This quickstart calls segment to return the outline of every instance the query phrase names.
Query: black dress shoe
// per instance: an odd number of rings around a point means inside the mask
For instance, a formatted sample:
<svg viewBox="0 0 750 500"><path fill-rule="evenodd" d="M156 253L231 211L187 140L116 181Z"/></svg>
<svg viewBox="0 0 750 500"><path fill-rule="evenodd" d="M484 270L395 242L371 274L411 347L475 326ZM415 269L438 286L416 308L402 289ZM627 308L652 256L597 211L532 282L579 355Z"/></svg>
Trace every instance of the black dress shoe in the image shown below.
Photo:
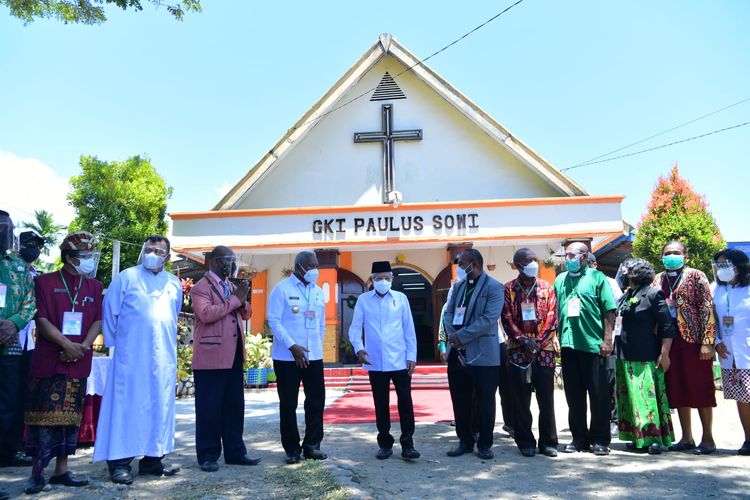
<svg viewBox="0 0 750 500"><path fill-rule="evenodd" d="M132 475L130 470L123 468L115 468L111 473L111 479L113 483L119 484L123 484L128 485L132 484L133 480Z"/></svg>
<svg viewBox="0 0 750 500"><path fill-rule="evenodd" d="M85 486L89 484L89 480L81 480L75 479L73 475L70 471L66 471L66 472L60 475L50 477L49 484L57 484L72 487L81 487Z"/></svg>
<svg viewBox="0 0 750 500"><path fill-rule="evenodd" d="M201 470L207 472L215 472L219 470L219 466L217 462L215 461L207 461L200 465Z"/></svg>
<svg viewBox="0 0 750 500"><path fill-rule="evenodd" d="M557 457L558 455L558 451L556 447L552 446L545 446L540 449L540 453L548 457Z"/></svg>
<svg viewBox="0 0 750 500"><path fill-rule="evenodd" d="M717 449L715 445L710 447L701 445L701 446L696 447L692 452L696 455L707 455L715 453Z"/></svg>
<svg viewBox="0 0 750 500"><path fill-rule="evenodd" d="M402 458L409 460L416 459L420 458L421 454L414 448L413 447L409 448L403 449L401 454Z"/></svg>
<svg viewBox="0 0 750 500"><path fill-rule="evenodd" d="M750 441L745 441L742 446L737 452L738 455L746 456L750 456Z"/></svg>
<svg viewBox="0 0 750 500"><path fill-rule="evenodd" d="M299 454L288 454L285 459L285 463L289 465L297 464L300 462L301 458Z"/></svg>
<svg viewBox="0 0 750 500"><path fill-rule="evenodd" d="M460 444L454 448L451 449L445 454L450 457L455 457L460 456L467 453L471 453L473 450L473 446L469 446L462 444Z"/></svg>
<svg viewBox="0 0 750 500"><path fill-rule="evenodd" d="M383 460L388 458L393 455L392 454L392 449L388 448L384 448L380 447L376 455L376 459Z"/></svg>
<svg viewBox="0 0 750 500"><path fill-rule="evenodd" d="M41 492L44 488L46 484L43 477L35 478L33 477L29 478L25 486L24 492L27 494L35 494Z"/></svg>
<svg viewBox="0 0 750 500"><path fill-rule="evenodd" d="M10 497L10 495L6 492L4 490L0 490L0 500L8 500Z"/></svg>
<svg viewBox="0 0 750 500"><path fill-rule="evenodd" d="M593 451L594 455L598 456L602 456L609 455L611 449L607 446L598 444L593 445Z"/></svg>
<svg viewBox="0 0 750 500"><path fill-rule="evenodd" d="M583 446L576 443L572 443L565 445L565 446L562 451L565 453L574 453L578 452L589 451L590 449L590 445Z"/></svg>
<svg viewBox="0 0 750 500"><path fill-rule="evenodd" d="M492 450L488 449L478 449L477 451L477 455L480 459L487 460L494 458L494 453Z"/></svg>
<svg viewBox="0 0 750 500"><path fill-rule="evenodd" d="M139 475L167 476L172 476L176 474L180 471L180 467L174 466L166 466L160 462L155 465L151 466L145 466L141 463L139 466Z"/></svg>
<svg viewBox="0 0 750 500"><path fill-rule="evenodd" d="M687 442L680 442L676 443L669 447L669 451L673 451L678 452L694 450L696 447L694 441Z"/></svg>
<svg viewBox="0 0 750 500"><path fill-rule="evenodd" d="M534 448L522 448L524 449L520 449L521 454L526 457L533 457L537 454Z"/></svg>
<svg viewBox="0 0 750 500"><path fill-rule="evenodd" d="M254 466L259 464L263 459L259 458L252 459L246 456L244 456L237 460L225 460L225 463L231 465Z"/></svg>
<svg viewBox="0 0 750 500"><path fill-rule="evenodd" d="M502 430L506 432L509 436L510 438L514 438L515 435L514 430L511 426L505 424L502 426Z"/></svg>
<svg viewBox="0 0 750 500"><path fill-rule="evenodd" d="M304 450L304 457L305 459L320 460L324 460L328 458L328 455L316 449L312 449L308 450Z"/></svg>
<svg viewBox="0 0 750 500"><path fill-rule="evenodd" d="M647 451L649 455L657 455L661 454L664 450L663 446L657 443L654 443L649 446L648 445Z"/></svg>

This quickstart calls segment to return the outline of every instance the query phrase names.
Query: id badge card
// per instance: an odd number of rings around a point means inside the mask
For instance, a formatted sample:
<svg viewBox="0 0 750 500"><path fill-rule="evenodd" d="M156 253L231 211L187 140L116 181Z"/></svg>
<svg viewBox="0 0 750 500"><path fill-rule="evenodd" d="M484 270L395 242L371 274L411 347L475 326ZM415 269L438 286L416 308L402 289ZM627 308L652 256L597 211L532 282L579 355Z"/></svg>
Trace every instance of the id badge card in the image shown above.
<svg viewBox="0 0 750 500"><path fill-rule="evenodd" d="M575 317L580 317L581 300L577 297L573 297L568 300L567 305L567 318Z"/></svg>
<svg viewBox="0 0 750 500"><path fill-rule="evenodd" d="M622 316L617 316L615 322L614 328L614 332L613 333L615 337L620 336L622 331Z"/></svg>
<svg viewBox="0 0 750 500"><path fill-rule="evenodd" d="M314 310L306 310L305 313L305 325L307 329L314 329L318 326L316 320L316 314Z"/></svg>
<svg viewBox="0 0 750 500"><path fill-rule="evenodd" d="M454 314L453 321L453 326L462 326L464 322L465 313L466 311L466 307L457 307Z"/></svg>
<svg viewBox="0 0 750 500"><path fill-rule="evenodd" d="M82 329L82 312L64 312L62 334L65 336L77 336L81 335Z"/></svg>
<svg viewBox="0 0 750 500"><path fill-rule="evenodd" d="M536 315L535 306L533 302L524 302L521 304L522 320L525 321L536 321L537 319Z"/></svg>
<svg viewBox="0 0 750 500"><path fill-rule="evenodd" d="M733 316L728 315L723 317L722 322L722 333L726 334L727 335L731 335L733 330L734 323L734 319Z"/></svg>
<svg viewBox="0 0 750 500"><path fill-rule="evenodd" d="M5 284L0 284L0 309L4 308L6 303L7 289L7 285Z"/></svg>
<svg viewBox="0 0 750 500"><path fill-rule="evenodd" d="M666 298L666 302L670 315L673 319L677 317L676 307L675 309L674 301L670 298Z"/></svg>

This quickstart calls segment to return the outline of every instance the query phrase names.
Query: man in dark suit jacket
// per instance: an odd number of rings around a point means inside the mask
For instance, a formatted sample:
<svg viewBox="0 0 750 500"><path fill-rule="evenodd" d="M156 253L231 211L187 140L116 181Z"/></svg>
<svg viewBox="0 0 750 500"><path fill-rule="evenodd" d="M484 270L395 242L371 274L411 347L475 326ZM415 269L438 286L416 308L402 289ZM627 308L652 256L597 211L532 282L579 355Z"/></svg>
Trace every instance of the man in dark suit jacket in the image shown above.
<svg viewBox="0 0 750 500"><path fill-rule="evenodd" d="M225 463L239 465L256 465L262 460L248 458L243 438L244 422L244 334L241 322L250 318L251 312L248 298L249 286L245 281L237 287L227 279L236 271L236 257L230 248L218 245L208 256L209 272L192 287L191 292L194 313L196 318L192 365L195 380L196 436L197 459L203 471L212 472L218 470L217 461L222 451L223 442Z"/></svg>
<svg viewBox="0 0 750 500"><path fill-rule="evenodd" d="M503 285L483 272L483 259L481 253L474 249L465 250L459 259L457 272L461 281L457 283L446 308L444 321L448 342L448 378L459 445L447 452L448 456L457 456L473 451L474 439L472 432L473 413L478 411L479 435L477 443L477 455L483 459L493 458L492 445L495 420L495 392L497 388L500 355L498 329L498 320L503 308L504 296ZM476 405L472 404L472 396L476 398Z"/></svg>

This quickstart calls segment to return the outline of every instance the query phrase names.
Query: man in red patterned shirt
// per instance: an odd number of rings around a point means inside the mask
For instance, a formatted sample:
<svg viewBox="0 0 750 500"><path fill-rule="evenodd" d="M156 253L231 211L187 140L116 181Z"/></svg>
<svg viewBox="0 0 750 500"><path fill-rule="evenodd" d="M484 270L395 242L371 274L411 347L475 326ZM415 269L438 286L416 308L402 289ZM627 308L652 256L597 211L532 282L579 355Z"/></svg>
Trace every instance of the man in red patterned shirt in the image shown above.
<svg viewBox="0 0 750 500"><path fill-rule="evenodd" d="M535 253L529 249L521 248L514 255L514 263L519 273L519 277L505 284L504 306L501 318L502 324L508 337L509 382L514 418L515 441L523 456L531 457L536 454L537 442L532 431L532 418L530 407L532 387L535 391L539 410L539 452L550 457L556 457L558 443L554 407L554 387L555 357L560 348L556 337L557 317L557 304L553 286L548 282L538 278L539 267Z"/></svg>

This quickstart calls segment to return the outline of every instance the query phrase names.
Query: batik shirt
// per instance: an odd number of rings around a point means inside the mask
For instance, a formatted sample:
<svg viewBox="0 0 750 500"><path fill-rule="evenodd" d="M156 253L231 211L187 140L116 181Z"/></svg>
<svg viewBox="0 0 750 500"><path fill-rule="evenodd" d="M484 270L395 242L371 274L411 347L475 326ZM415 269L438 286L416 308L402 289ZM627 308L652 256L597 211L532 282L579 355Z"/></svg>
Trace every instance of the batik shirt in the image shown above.
<svg viewBox="0 0 750 500"><path fill-rule="evenodd" d="M675 322L682 340L692 344L715 345L715 321L713 300L709 281L704 273L696 269L686 267L674 277L662 272L656 275L652 285L663 290L668 299L672 299L676 312Z"/></svg>
<svg viewBox="0 0 750 500"><path fill-rule="evenodd" d="M557 303L553 287L549 282L537 278L534 284L530 290L524 287L518 279L506 283L504 291L505 302L501 317L502 325L508 337L507 341L509 357L512 362L519 365L526 365L532 361L533 355L524 348L523 338L535 339L541 350L536 357L540 366L555 367L555 355L560 350L556 334L557 322ZM534 306L536 320L523 321L522 306L523 302L532 302Z"/></svg>
<svg viewBox="0 0 750 500"><path fill-rule="evenodd" d="M36 311L33 280L29 273L27 264L18 257L7 255L0 259L0 283L6 285L5 307L0 310L0 319L6 319L14 323L19 331L25 328L28 323L33 319ZM21 344L17 341L11 345L2 347L1 354L18 356L22 354Z"/></svg>

